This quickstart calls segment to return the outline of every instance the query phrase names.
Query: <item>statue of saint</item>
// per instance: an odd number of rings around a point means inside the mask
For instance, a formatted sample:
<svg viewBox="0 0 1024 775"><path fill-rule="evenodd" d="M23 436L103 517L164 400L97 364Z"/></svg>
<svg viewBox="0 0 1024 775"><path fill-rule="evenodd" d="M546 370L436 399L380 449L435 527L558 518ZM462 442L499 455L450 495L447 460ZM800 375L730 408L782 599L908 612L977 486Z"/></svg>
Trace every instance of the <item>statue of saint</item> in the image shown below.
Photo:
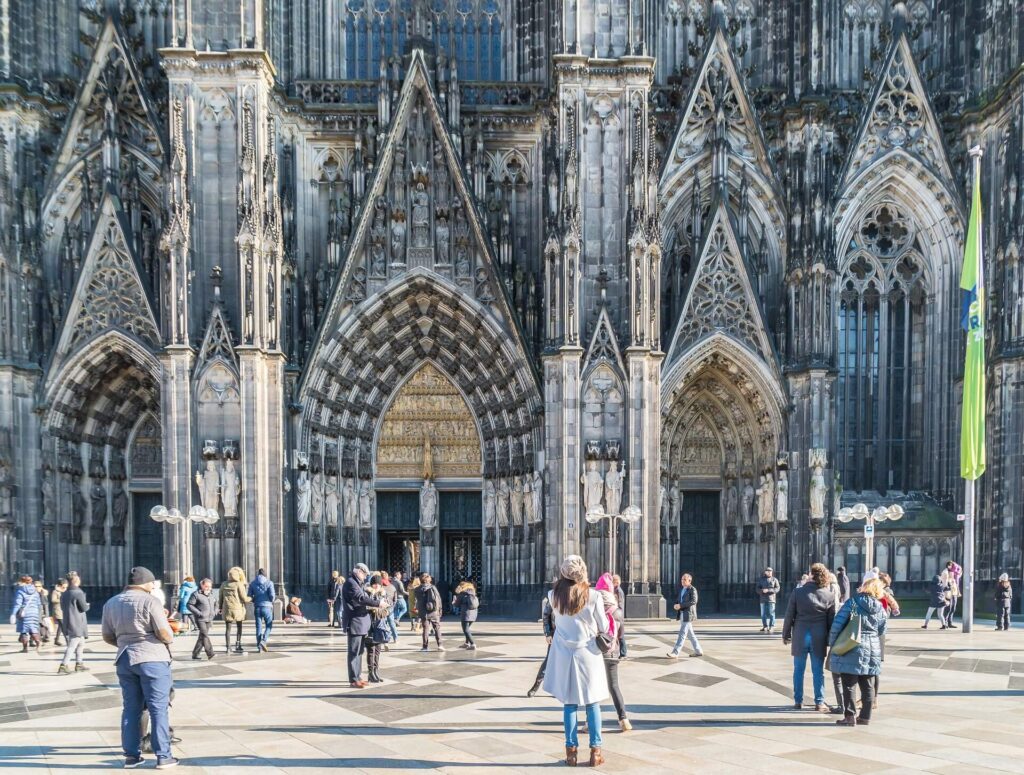
<svg viewBox="0 0 1024 775"><path fill-rule="evenodd" d="M612 460L609 464L609 470L605 477L605 494L607 513L612 514L619 514L620 512L625 466L623 463L623 471L618 471L618 461Z"/></svg>
<svg viewBox="0 0 1024 775"><path fill-rule="evenodd" d="M669 522L670 504L668 494L668 490L663 480L660 487L658 499L659 516L662 526L668 526Z"/></svg>
<svg viewBox="0 0 1024 775"><path fill-rule="evenodd" d="M326 476L324 487L324 503L326 524L330 526L336 526L338 522L339 490L338 485L338 479L336 475Z"/></svg>
<svg viewBox="0 0 1024 775"><path fill-rule="evenodd" d="M779 479L776 490L776 496L775 517L777 522L786 522L788 518L788 476L786 470L779 471Z"/></svg>
<svg viewBox="0 0 1024 775"><path fill-rule="evenodd" d="M524 515L525 495L523 481L523 477L515 476L513 480L511 495L512 517L512 524L516 526L522 526L524 523Z"/></svg>
<svg viewBox="0 0 1024 775"><path fill-rule="evenodd" d="M428 480L433 478L433 464L431 443L429 436L424 436L423 453L423 479Z"/></svg>
<svg viewBox="0 0 1024 775"><path fill-rule="evenodd" d="M429 217L429 198L424 185L421 181L416 187L412 195L412 223L413 245L417 247L428 247L430 240Z"/></svg>
<svg viewBox="0 0 1024 775"><path fill-rule="evenodd" d="M813 467L810 488L810 517L814 520L820 520L824 519L825 511L825 505L826 487L823 467L820 462Z"/></svg>
<svg viewBox="0 0 1024 775"><path fill-rule="evenodd" d="M770 473L765 473L761 478L759 487L756 492L758 496L758 520L760 524L767 524L771 523L774 514L775 488L774 479Z"/></svg>
<svg viewBox="0 0 1024 775"><path fill-rule="evenodd" d="M437 518L438 496L436 488L433 483L429 478L425 478L423 484L420 489L420 519L419 524L421 528L426 531L430 531L437 527Z"/></svg>
<svg viewBox="0 0 1024 775"><path fill-rule="evenodd" d="M755 491L750 479L744 478L743 481L742 507L741 518L744 523L750 523L752 520L752 511L755 494Z"/></svg>
<svg viewBox="0 0 1024 775"><path fill-rule="evenodd" d="M44 471L43 481L41 486L43 506L43 516L44 520L53 520L56 515L56 498L53 471L48 466Z"/></svg>
<svg viewBox="0 0 1024 775"><path fill-rule="evenodd" d="M208 460L205 472L196 471L195 481L199 489L201 503L204 508L218 510L219 500L220 476L216 468L215 460Z"/></svg>
<svg viewBox="0 0 1024 775"><path fill-rule="evenodd" d="M90 490L91 510L91 520L90 524L93 526L104 526L106 522L107 512L107 494L106 489L99 480L95 480Z"/></svg>
<svg viewBox="0 0 1024 775"><path fill-rule="evenodd" d="M322 520L323 509L324 505L324 479L322 473L318 471L313 474L311 486L312 491L311 506L312 523L316 524L320 524Z"/></svg>
<svg viewBox="0 0 1024 775"><path fill-rule="evenodd" d="M727 521L735 521L737 517L738 499L738 490L735 479L730 478L728 487L726 491L725 512Z"/></svg>
<svg viewBox="0 0 1024 775"><path fill-rule="evenodd" d="M510 522L509 516L511 488L506 478L500 478L497 487L497 497L496 512L497 522L499 527L508 527Z"/></svg>
<svg viewBox="0 0 1024 775"><path fill-rule="evenodd" d="M342 484L342 492L343 522L344 525L351 528L356 526L358 519L358 514L357 489L354 477L346 477Z"/></svg>
<svg viewBox="0 0 1024 775"><path fill-rule="evenodd" d="M220 485L225 517L237 517L238 498L241 487L239 478L234 468L234 464L232 458L227 458L221 473Z"/></svg>
<svg viewBox="0 0 1024 775"><path fill-rule="evenodd" d="M585 510L589 512L595 507L601 504L604 493L604 479L597 467L597 461L590 460L586 464L586 471L581 477L581 482L584 487L584 504Z"/></svg>
<svg viewBox="0 0 1024 775"><path fill-rule="evenodd" d="M495 527L496 510L496 491L493 479L485 479L483 486L483 510L484 526L490 528Z"/></svg>
<svg viewBox="0 0 1024 775"><path fill-rule="evenodd" d="M296 510L298 523L303 524L307 524L310 518L311 500L311 485L309 477L308 470L302 469L299 474L297 479L296 490L297 509Z"/></svg>
<svg viewBox="0 0 1024 775"><path fill-rule="evenodd" d="M372 509L373 493L370 481L365 479L360 481L358 490L359 512L359 522L361 527L370 527L372 524Z"/></svg>
<svg viewBox="0 0 1024 775"><path fill-rule="evenodd" d="M543 505L543 494L544 482L542 472L535 470L533 473L533 479L531 487L531 498L533 503L532 512L532 523L539 523L543 521L544 514Z"/></svg>

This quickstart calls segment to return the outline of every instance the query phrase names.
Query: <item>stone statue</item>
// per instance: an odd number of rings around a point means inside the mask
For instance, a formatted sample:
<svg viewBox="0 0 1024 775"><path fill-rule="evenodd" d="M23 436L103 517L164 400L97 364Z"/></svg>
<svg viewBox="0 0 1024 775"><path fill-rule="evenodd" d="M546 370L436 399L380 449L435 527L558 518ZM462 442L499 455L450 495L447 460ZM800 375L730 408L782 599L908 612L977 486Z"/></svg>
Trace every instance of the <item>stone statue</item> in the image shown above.
<svg viewBox="0 0 1024 775"><path fill-rule="evenodd" d="M91 508L91 520L90 524L93 526L104 526L106 522L107 512L107 494L106 489L99 480L93 482L90 492Z"/></svg>
<svg viewBox="0 0 1024 775"><path fill-rule="evenodd" d="M786 522L788 518L788 476L786 470L779 471L779 478L776 489L776 496L775 517L777 522Z"/></svg>
<svg viewBox="0 0 1024 775"><path fill-rule="evenodd" d="M238 498L241 487L239 478L234 468L233 460L228 457L221 472L220 488L225 517L237 517Z"/></svg>
<svg viewBox="0 0 1024 775"><path fill-rule="evenodd" d="M744 477L743 482L742 505L741 519L745 523L751 523L753 516L752 511L755 494L755 490L750 479Z"/></svg>
<svg viewBox="0 0 1024 775"><path fill-rule="evenodd" d="M339 490L338 483L338 477L334 475L326 477L324 487L324 503L326 524L330 526L336 526L338 522Z"/></svg>
<svg viewBox="0 0 1024 775"><path fill-rule="evenodd" d="M406 224L404 214L399 211L394 214L392 222L391 231L392 260L396 262L403 262L405 253L405 242Z"/></svg>
<svg viewBox="0 0 1024 775"><path fill-rule="evenodd" d="M671 506L668 495L668 490L663 481L660 487L658 499L658 505L661 524L667 527L670 522L669 515Z"/></svg>
<svg viewBox="0 0 1024 775"><path fill-rule="evenodd" d="M342 484L343 525L351 528L356 526L358 519L357 489L354 477L346 477Z"/></svg>
<svg viewBox="0 0 1024 775"><path fill-rule="evenodd" d="M311 509L312 522L315 524L320 524L322 520L323 509L324 505L324 479L322 474L318 471L313 474L311 486L312 490Z"/></svg>
<svg viewBox="0 0 1024 775"><path fill-rule="evenodd" d="M678 524L681 508L681 495L677 481L673 481L669 490L669 525Z"/></svg>
<svg viewBox="0 0 1024 775"><path fill-rule="evenodd" d="M548 206L549 215L553 217L557 215L558 211L558 199L559 189L558 176L556 171L553 167L549 173L547 180Z"/></svg>
<svg viewBox="0 0 1024 775"><path fill-rule="evenodd" d="M726 491L725 513L728 521L735 521L737 516L738 502L738 490L735 479L729 479L729 485Z"/></svg>
<svg viewBox="0 0 1024 775"><path fill-rule="evenodd" d="M496 492L494 483L492 479L485 479L483 486L483 512L484 526L492 529L495 525L496 511Z"/></svg>
<svg viewBox="0 0 1024 775"><path fill-rule="evenodd" d="M308 470L302 469L298 476L296 485L297 517L298 524L307 524L310 518L311 500L311 485L309 477Z"/></svg>
<svg viewBox="0 0 1024 775"><path fill-rule="evenodd" d="M120 480L115 480L113 484L112 495L112 528L118 530L123 530L126 524L128 514L129 504L128 497Z"/></svg>
<svg viewBox="0 0 1024 775"><path fill-rule="evenodd" d="M524 523L524 517L525 495L523 481L524 477L516 476L513 479L511 495L512 519L512 524L516 526L522 526Z"/></svg>
<svg viewBox="0 0 1024 775"><path fill-rule="evenodd" d="M361 480L358 489L359 513L359 522L361 527L370 527L372 524L372 507L373 495L370 480Z"/></svg>
<svg viewBox="0 0 1024 775"><path fill-rule="evenodd" d="M420 489L420 528L426 531L430 531L436 528L437 524L438 496L436 488L430 479L425 478L423 484Z"/></svg>
<svg viewBox="0 0 1024 775"><path fill-rule="evenodd" d="M421 181L416 187L412 195L412 231L413 245L417 247L428 247L430 240L429 217L429 198L424 185Z"/></svg>
<svg viewBox="0 0 1024 775"><path fill-rule="evenodd" d="M201 503L204 508L217 510L219 505L219 499L220 477L216 469L216 465L214 460L208 460L205 472L196 471L195 481L199 489Z"/></svg>
<svg viewBox="0 0 1024 775"><path fill-rule="evenodd" d="M607 513L612 514L619 514L620 512L624 476L625 472L625 463L621 472L618 469L618 461L612 460L609 464L609 470L605 477L605 496Z"/></svg>
<svg viewBox="0 0 1024 775"><path fill-rule="evenodd" d="M604 493L604 479L597 467L597 461L590 460L586 464L586 471L581 477L581 482L584 486L584 504L585 510L589 512L595 507L601 504Z"/></svg>
<svg viewBox="0 0 1024 775"><path fill-rule="evenodd" d="M510 499L511 491L507 478L502 478L498 480L497 491L496 512L497 522L499 527L509 527L509 522Z"/></svg>
<svg viewBox="0 0 1024 775"><path fill-rule="evenodd" d="M80 540L79 532L84 524L86 508L86 501L81 489L78 478L73 477L71 487L71 501L72 523L75 529L76 535L76 541Z"/></svg>
<svg viewBox="0 0 1024 775"><path fill-rule="evenodd" d="M533 480L531 484L532 515L531 520L532 523L539 523L543 521L544 514L543 503L543 496L544 482L542 473L536 469L533 473Z"/></svg>
<svg viewBox="0 0 1024 775"><path fill-rule="evenodd" d="M447 263L449 252L450 231L447 220L444 216L438 216L436 226L436 235L438 256L438 260L443 263Z"/></svg>
<svg viewBox="0 0 1024 775"><path fill-rule="evenodd" d="M43 506L43 514L44 520L53 520L56 515L56 497L53 472L51 468L46 468L44 472L43 481L41 486Z"/></svg>
<svg viewBox="0 0 1024 775"><path fill-rule="evenodd" d="M825 513L825 504L826 488L825 479L822 466L820 461L816 461L811 478L810 489L810 516L812 520L820 520L824 519Z"/></svg>
<svg viewBox="0 0 1024 775"><path fill-rule="evenodd" d="M774 494L775 486L773 476L769 473L761 475L760 485L756 492L758 496L758 518L759 524L768 524L772 521L774 509Z"/></svg>
<svg viewBox="0 0 1024 775"><path fill-rule="evenodd" d="M428 480L433 478L433 456L431 444L429 436L424 436L423 453L423 479Z"/></svg>

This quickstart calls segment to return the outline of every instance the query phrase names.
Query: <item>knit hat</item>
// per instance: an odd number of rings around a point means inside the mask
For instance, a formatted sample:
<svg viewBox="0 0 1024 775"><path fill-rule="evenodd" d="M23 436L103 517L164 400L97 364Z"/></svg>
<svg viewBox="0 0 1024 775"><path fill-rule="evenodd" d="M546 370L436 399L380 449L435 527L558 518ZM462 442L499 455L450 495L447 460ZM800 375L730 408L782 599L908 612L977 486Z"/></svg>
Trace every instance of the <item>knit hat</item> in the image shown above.
<svg viewBox="0 0 1024 775"><path fill-rule="evenodd" d="M560 576L578 583L587 581L588 576L587 569L585 562L579 555L569 555L563 561L559 570Z"/></svg>
<svg viewBox="0 0 1024 775"><path fill-rule="evenodd" d="M998 580L1002 582L1003 581L1008 581L1009 579L1008 573L1003 573L999 576Z"/></svg>
<svg viewBox="0 0 1024 775"><path fill-rule="evenodd" d="M138 586L155 581L155 576L148 568L141 566L136 566L130 569L128 584L130 586Z"/></svg>
<svg viewBox="0 0 1024 775"><path fill-rule="evenodd" d="M875 571L869 570L863 574L862 579L862 583L873 579L879 578Z"/></svg>
<svg viewBox="0 0 1024 775"><path fill-rule="evenodd" d="M373 574L369 579L369 585L381 585L381 576L378 574Z"/></svg>

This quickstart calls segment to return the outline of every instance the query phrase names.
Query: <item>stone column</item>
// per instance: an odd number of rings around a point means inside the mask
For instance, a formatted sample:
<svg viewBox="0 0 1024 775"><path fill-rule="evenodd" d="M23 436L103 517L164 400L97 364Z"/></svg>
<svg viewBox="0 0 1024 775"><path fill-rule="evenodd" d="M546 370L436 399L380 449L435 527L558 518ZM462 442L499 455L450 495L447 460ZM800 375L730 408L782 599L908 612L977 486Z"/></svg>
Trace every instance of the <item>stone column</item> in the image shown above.
<svg viewBox="0 0 1024 775"><path fill-rule="evenodd" d="M547 502L548 510L545 521L545 560L543 572L545 580L552 578L565 555L581 552L582 509L580 498L580 478L582 471L582 454L579 431L579 413L580 367L584 349L578 346L566 346L544 357L545 405L545 458L548 488Z"/></svg>
<svg viewBox="0 0 1024 775"><path fill-rule="evenodd" d="M191 373L194 357L192 347L185 345L169 345L159 357L161 364L161 409L163 476L163 503L168 509L176 508L186 516L191 505L192 479L192 458ZM192 569L192 557L183 555L178 532L181 528L165 527L164 554L164 584L177 585ZM138 518L148 519L148 515L142 515ZM189 522L188 531L193 530Z"/></svg>

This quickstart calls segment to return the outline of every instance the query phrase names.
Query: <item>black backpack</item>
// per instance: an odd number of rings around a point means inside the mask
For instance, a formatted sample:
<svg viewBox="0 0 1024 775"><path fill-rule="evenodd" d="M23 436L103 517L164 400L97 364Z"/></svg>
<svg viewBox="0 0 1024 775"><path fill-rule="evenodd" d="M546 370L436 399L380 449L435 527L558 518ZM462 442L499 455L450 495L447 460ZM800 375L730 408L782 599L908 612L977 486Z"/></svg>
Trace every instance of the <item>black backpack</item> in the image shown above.
<svg viewBox="0 0 1024 775"><path fill-rule="evenodd" d="M431 589L424 592L424 612L429 614L435 612L436 608L435 591Z"/></svg>

